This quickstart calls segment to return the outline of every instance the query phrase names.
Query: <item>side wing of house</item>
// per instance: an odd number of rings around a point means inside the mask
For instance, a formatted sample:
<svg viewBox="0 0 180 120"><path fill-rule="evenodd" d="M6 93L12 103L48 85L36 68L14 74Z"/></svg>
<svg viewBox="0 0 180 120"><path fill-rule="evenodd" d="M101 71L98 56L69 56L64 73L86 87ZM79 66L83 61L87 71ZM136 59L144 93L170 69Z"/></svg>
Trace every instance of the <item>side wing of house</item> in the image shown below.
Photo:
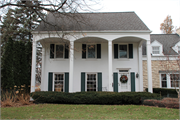
<svg viewBox="0 0 180 120"><path fill-rule="evenodd" d="M151 34L151 52L152 58L151 56L152 70L152 74L153 88L174 88L179 86L179 71L180 69L178 64L179 60L179 50L178 50L180 47L180 38L178 34ZM147 67L146 69L147 63L146 54L144 50L143 55L143 73L144 89L147 88L148 88L147 71ZM143 48L145 51L146 47L145 44L143 44Z"/></svg>

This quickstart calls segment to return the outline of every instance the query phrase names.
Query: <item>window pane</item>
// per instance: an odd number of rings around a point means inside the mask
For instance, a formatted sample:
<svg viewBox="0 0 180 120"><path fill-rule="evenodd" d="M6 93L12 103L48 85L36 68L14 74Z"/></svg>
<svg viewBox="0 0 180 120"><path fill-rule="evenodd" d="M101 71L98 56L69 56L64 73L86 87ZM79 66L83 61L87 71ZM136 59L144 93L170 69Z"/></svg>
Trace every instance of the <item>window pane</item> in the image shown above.
<svg viewBox="0 0 180 120"><path fill-rule="evenodd" d="M95 58L95 45L88 45L88 58Z"/></svg>
<svg viewBox="0 0 180 120"><path fill-rule="evenodd" d="M166 74L161 74L161 81L162 87L167 87L167 81Z"/></svg>
<svg viewBox="0 0 180 120"><path fill-rule="evenodd" d="M170 74L171 83L171 87L179 87L179 74Z"/></svg>
<svg viewBox="0 0 180 120"><path fill-rule="evenodd" d="M64 74L55 74L54 87L54 91L63 92L63 88L64 78Z"/></svg>
<svg viewBox="0 0 180 120"><path fill-rule="evenodd" d="M56 58L63 58L63 50L64 46L62 45L56 45Z"/></svg>
<svg viewBox="0 0 180 120"><path fill-rule="evenodd" d="M127 58L127 45L119 45L119 48L120 58Z"/></svg>
<svg viewBox="0 0 180 120"><path fill-rule="evenodd" d="M167 80L166 75L167 74L161 74L161 80Z"/></svg>
<svg viewBox="0 0 180 120"><path fill-rule="evenodd" d="M87 74L87 91L96 91L96 74Z"/></svg>
<svg viewBox="0 0 180 120"><path fill-rule="evenodd" d="M160 52L159 51L159 47L152 47L152 53L155 54L159 54Z"/></svg>

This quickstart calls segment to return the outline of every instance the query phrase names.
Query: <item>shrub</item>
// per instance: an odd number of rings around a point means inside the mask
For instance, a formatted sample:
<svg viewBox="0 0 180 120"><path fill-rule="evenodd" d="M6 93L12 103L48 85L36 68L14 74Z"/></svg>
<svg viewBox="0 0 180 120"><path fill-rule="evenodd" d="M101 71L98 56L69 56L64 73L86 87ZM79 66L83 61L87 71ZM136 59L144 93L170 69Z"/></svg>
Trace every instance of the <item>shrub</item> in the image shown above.
<svg viewBox="0 0 180 120"><path fill-rule="evenodd" d="M161 88L153 88L153 93L157 93L162 95L163 96L174 97L178 97L178 95L175 89ZM145 92L148 92L148 88L144 89L147 91Z"/></svg>
<svg viewBox="0 0 180 120"><path fill-rule="evenodd" d="M32 98L36 101L34 102L43 103L52 103L69 104L141 104L141 99L142 97L146 97L150 98L159 97L159 94L150 93L144 92L120 92L122 93L114 92L86 92L68 93L61 92L43 91L39 91L41 92L37 92L31 93Z"/></svg>
<svg viewBox="0 0 180 120"><path fill-rule="evenodd" d="M144 100L143 103L144 105L155 106L162 107L173 108L177 108L178 110L179 106L179 102L178 98L163 98L162 100L148 99Z"/></svg>

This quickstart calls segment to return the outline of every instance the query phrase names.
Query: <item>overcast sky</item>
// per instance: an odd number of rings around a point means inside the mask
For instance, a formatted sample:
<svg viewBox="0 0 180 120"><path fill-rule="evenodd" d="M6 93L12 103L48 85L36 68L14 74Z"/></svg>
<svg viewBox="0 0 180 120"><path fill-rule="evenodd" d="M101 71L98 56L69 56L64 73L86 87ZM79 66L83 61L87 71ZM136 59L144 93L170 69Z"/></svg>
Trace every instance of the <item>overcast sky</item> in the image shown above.
<svg viewBox="0 0 180 120"><path fill-rule="evenodd" d="M152 34L161 34L160 25L163 22L167 15L170 15L172 19L174 27L175 26L180 27L180 0L100 0L101 2L102 10L101 8L100 12L119 12L130 11L134 11L147 26L152 32Z"/></svg>

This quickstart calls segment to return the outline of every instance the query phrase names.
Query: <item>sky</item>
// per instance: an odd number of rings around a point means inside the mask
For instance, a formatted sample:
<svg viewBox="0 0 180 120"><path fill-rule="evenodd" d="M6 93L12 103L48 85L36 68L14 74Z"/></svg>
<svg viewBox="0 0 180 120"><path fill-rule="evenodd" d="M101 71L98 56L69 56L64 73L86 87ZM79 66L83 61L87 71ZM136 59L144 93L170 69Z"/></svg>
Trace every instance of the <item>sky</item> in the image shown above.
<svg viewBox="0 0 180 120"><path fill-rule="evenodd" d="M180 27L180 0L100 0L100 4L101 8L99 11L100 12L123 12L134 11L147 26L152 32L151 34L160 34L162 33L160 29L160 24L163 23L164 19L169 15L171 16L173 24L176 27Z"/></svg>

